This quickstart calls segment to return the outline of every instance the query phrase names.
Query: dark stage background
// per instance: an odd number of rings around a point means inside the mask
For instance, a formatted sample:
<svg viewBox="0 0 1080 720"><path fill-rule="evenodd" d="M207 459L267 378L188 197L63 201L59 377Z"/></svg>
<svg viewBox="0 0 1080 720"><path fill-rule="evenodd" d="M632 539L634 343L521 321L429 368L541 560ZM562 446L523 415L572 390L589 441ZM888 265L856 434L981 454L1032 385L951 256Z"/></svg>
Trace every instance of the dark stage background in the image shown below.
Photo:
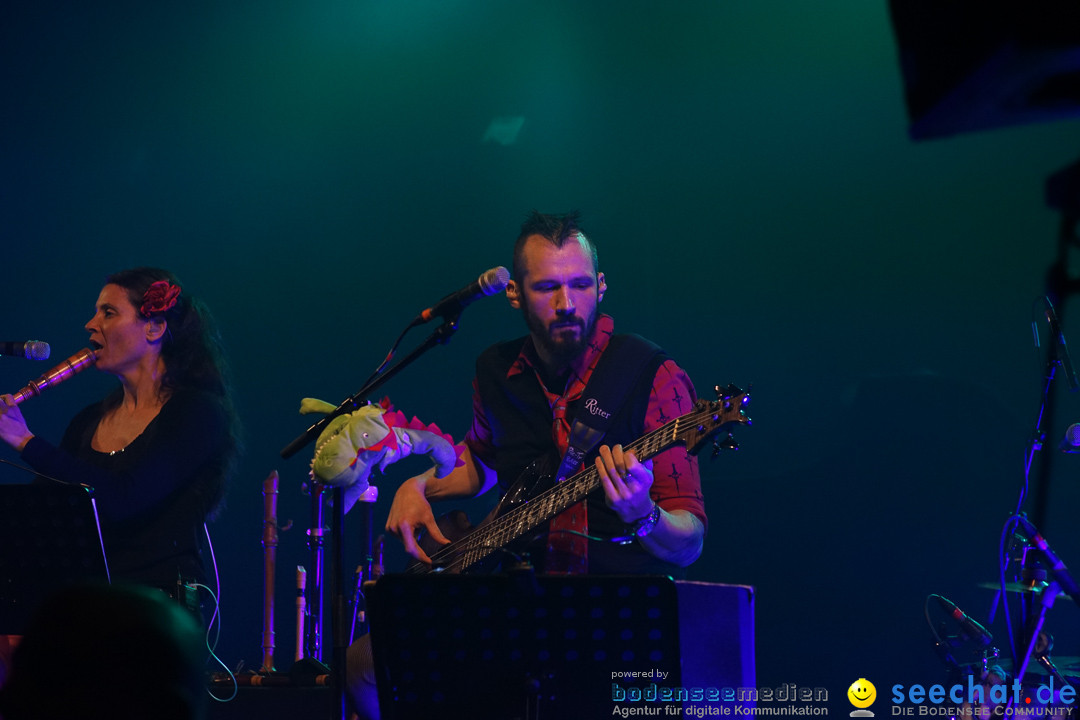
<svg viewBox="0 0 1080 720"><path fill-rule="evenodd" d="M279 546L278 666L291 662L294 566L305 563L307 453L284 462L277 453L309 424L296 413L304 395L337 401L356 391L415 313L495 264L508 265L515 232L526 210L582 209L610 287L604 306L621 327L657 340L688 369L703 395L716 383L753 384L753 427L740 433L742 451L703 464L711 528L693 579L756 585L758 684L826 687L843 712L847 685L865 676L884 694L891 684L944 681L922 613L925 595L939 592L986 621L993 593L976 586L994 579L1000 527L1016 503L1041 391L1044 351L1033 346L1031 326L1056 247L1059 217L1044 201L1044 181L1080 153L1075 120L1019 125L924 142L910 140L896 43L885 2L528 2L320 0L239 1L222 3L16 3L5 8L0 26L0 174L3 340L47 340L57 361L85 345L83 327L106 273L142 263L169 267L216 311L231 355L248 447L222 519L212 527L223 579L222 659L231 667L261 663L262 480L273 468L281 472L280 520L296 522ZM469 307L452 342L431 352L384 390L399 408L462 437L469 421L472 360L484 346L522 331L518 316L497 297ZM1072 522L1080 491L1080 455L1054 455L1045 533L1065 560L1080 565L1080 539ZM22 407L34 431L55 441L75 411L108 391L112 379L90 371ZM1061 601L1048 618L1060 655L1077 656L1078 608ZM3 357L0 382L10 392L41 373L45 365ZM399 482L422 465L411 463L378 477L380 525ZM1080 397L1061 391L1050 429L1059 434L1080 416ZM1080 332L1080 309L1061 305L1067 337ZM349 567L356 565L360 539L350 515ZM26 476L0 465L0 482L24 482Z"/></svg>

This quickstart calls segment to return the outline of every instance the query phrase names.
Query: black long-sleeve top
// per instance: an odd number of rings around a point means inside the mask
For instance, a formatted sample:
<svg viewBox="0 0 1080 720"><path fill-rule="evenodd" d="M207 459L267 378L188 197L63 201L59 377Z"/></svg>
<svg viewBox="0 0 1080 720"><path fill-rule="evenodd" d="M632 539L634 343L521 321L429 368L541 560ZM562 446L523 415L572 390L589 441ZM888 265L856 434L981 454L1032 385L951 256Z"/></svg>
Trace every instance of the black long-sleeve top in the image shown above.
<svg viewBox="0 0 1080 720"><path fill-rule="evenodd" d="M94 488L101 519L103 541L112 579L125 580L175 591L178 579L207 582L201 555L203 524L222 494L227 461L228 433L227 415L221 398L202 391L180 390L174 392L145 430L123 450L108 454L93 449L90 442L106 408L105 400L89 406L76 415L67 428L59 448L36 436L25 446L21 457L40 473L66 482L87 484Z"/></svg>

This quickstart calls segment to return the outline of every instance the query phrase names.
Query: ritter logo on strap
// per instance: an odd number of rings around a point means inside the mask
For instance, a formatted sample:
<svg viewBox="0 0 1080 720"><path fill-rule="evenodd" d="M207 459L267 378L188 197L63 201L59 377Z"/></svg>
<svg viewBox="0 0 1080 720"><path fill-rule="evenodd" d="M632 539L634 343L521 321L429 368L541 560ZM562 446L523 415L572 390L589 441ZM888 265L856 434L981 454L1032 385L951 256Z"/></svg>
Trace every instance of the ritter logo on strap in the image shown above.
<svg viewBox="0 0 1080 720"><path fill-rule="evenodd" d="M603 410L599 405L595 398L588 398L584 404L584 407L591 415L596 416L598 415L604 418L610 418L610 413Z"/></svg>

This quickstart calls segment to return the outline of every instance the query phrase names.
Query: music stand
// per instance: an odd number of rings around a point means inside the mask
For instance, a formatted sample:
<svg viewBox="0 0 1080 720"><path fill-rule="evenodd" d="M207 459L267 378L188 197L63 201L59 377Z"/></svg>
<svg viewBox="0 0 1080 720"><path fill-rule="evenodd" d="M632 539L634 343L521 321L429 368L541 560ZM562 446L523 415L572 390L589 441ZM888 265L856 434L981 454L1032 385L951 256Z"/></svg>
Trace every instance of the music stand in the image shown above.
<svg viewBox="0 0 1080 720"><path fill-rule="evenodd" d="M727 667L703 659L699 646L711 639L695 630L696 624L716 624L717 606L699 617L679 617L699 604L685 599L681 584L662 576L544 576L524 571L493 575L385 575L369 595L372 645L382 717L402 720L425 718L489 718L608 717L618 703L619 692L642 693L700 682L706 673L708 685L739 687L753 686L752 589L713 585L740 599L746 612L728 616L736 634L713 654L732 657ZM658 698L647 705L669 715L681 714L682 702L664 702Z"/></svg>
<svg viewBox="0 0 1080 720"><path fill-rule="evenodd" d="M109 581L109 575L92 488L77 485L51 484L0 485L0 634L23 634L40 602L61 588L78 581L93 580Z"/></svg>

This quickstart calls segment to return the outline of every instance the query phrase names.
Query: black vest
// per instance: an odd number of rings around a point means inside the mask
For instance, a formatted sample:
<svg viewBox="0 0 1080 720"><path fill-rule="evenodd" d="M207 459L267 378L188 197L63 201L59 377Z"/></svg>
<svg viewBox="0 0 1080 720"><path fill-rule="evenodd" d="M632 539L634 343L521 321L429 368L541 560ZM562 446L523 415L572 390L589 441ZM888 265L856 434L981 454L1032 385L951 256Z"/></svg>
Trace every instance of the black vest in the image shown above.
<svg viewBox="0 0 1080 720"><path fill-rule="evenodd" d="M532 462L540 458L547 458L553 471L561 458L553 436L553 418L551 408L540 384L531 368L508 378L507 373L519 355L525 338L491 346L479 356L476 365L477 386L495 449L493 468L497 473L500 489L504 492L513 485ZM655 373L668 357L657 347L657 352L637 379L627 379L628 397L611 420L603 445L628 444L644 434L644 422ZM646 552L635 541L627 545L604 542L589 542L589 572L600 574L659 574L683 577L684 569L658 559ZM588 528L591 535L607 538L626 534L627 526L606 506L602 489L598 489L588 497ZM650 342L635 335L614 335L605 353L623 342ZM567 419L572 421L589 394L587 387L582 397L568 405ZM585 466L590 468L598 453L595 448L586 458Z"/></svg>

